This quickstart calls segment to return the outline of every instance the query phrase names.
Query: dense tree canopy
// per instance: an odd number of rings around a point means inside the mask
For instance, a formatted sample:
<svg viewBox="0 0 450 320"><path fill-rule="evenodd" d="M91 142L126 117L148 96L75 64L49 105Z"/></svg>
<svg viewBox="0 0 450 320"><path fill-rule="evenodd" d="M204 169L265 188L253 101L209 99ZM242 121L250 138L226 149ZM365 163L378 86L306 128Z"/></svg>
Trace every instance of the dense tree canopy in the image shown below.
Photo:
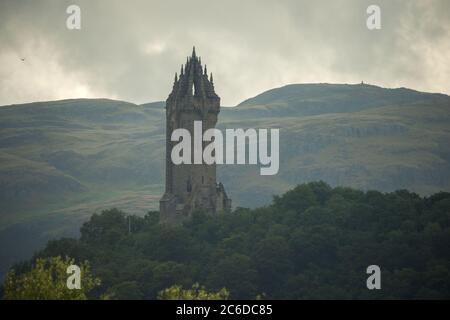
<svg viewBox="0 0 450 320"><path fill-rule="evenodd" d="M39 258L31 265L31 270L17 274L12 270L6 276L4 287L4 299L17 300L85 300L89 292L94 288L100 284L100 280L92 276L88 265L85 261L79 265L81 277L80 287L76 289L67 287L67 281L68 275L67 271L69 266L74 265L74 260L67 257L63 258L59 257Z"/></svg>
<svg viewBox="0 0 450 320"><path fill-rule="evenodd" d="M340 298L344 299L413 298L450 298L450 193L440 193L424 198L404 190L391 193L365 192L343 187L333 188L322 182L300 185L281 196L275 197L272 205L256 209L237 208L232 214L212 216L199 212L179 226L158 224L158 212L150 212L145 217L129 216L115 208L95 215L82 226L80 239L63 239L51 241L36 257L69 256L79 261L90 260L93 274L102 280L101 285L90 293L90 298L135 299L156 299L161 291L168 288L179 293L182 287L189 288L200 282L208 291L216 292L225 287L232 299L264 297L280 299ZM381 267L382 290L368 290L366 285L368 265L377 265ZM127 227L131 218L131 233Z"/></svg>
<svg viewBox="0 0 450 320"><path fill-rule="evenodd" d="M228 299L229 293L224 287L217 292L210 292L206 291L204 287L202 287L197 283L193 284L191 289L184 289L180 286L173 286L169 288L162 290L158 293L158 299L161 300L224 300Z"/></svg>

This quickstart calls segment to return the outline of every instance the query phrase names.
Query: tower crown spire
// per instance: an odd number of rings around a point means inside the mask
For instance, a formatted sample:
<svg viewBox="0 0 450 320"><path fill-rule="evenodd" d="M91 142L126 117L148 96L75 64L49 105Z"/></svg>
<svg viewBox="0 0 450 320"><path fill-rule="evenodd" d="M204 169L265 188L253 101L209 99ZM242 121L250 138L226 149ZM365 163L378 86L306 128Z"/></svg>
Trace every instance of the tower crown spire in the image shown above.
<svg viewBox="0 0 450 320"><path fill-rule="evenodd" d="M169 97L176 97L179 99L184 97L211 98L219 98L215 92L212 78L208 79L208 74L206 68L203 68L200 57L197 55L195 47L193 45L192 55L187 57L185 65L181 65L181 68L177 83Z"/></svg>

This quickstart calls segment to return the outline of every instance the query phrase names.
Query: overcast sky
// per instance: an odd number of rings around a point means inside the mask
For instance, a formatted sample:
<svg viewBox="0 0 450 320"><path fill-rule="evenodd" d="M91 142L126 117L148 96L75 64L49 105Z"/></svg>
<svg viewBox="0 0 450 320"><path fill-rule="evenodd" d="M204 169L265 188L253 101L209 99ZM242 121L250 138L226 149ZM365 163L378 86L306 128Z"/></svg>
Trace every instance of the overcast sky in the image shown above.
<svg viewBox="0 0 450 320"><path fill-rule="evenodd" d="M216 90L222 99L222 105L231 106L271 88L293 83L358 83L362 81L386 87L407 87L423 91L450 93L450 0L396 0L287 1L207 0L121 1L101 0L74 1L0 0L0 105L47 100L84 97L104 97L142 103L166 99L172 87L174 74L190 54L193 45L214 76ZM366 26L367 8L372 3L381 7L381 30L369 31ZM66 29L67 7L76 3L81 9L81 30Z"/></svg>

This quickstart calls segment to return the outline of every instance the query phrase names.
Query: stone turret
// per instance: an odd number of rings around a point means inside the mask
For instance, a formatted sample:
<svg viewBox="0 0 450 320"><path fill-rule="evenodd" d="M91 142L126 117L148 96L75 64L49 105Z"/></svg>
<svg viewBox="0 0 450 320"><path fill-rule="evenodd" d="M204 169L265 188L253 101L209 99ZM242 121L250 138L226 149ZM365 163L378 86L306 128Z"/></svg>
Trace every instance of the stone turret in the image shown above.
<svg viewBox="0 0 450 320"><path fill-rule="evenodd" d="M160 201L160 212L162 221L179 221L183 218L191 215L194 210L202 210L210 214L214 214L231 211L231 202L226 193L223 185L216 182L216 164L184 164L174 165L171 159L171 152L173 147L177 142L170 142L173 130L180 128L187 129L194 137L194 121L202 121L202 133L208 129L215 127L220 109L220 98L215 92L212 73L208 79L206 65L203 69L201 58L197 56L194 47L191 57L187 57L186 64L181 66L180 75L175 74L173 88L166 102L166 161L165 192Z"/></svg>

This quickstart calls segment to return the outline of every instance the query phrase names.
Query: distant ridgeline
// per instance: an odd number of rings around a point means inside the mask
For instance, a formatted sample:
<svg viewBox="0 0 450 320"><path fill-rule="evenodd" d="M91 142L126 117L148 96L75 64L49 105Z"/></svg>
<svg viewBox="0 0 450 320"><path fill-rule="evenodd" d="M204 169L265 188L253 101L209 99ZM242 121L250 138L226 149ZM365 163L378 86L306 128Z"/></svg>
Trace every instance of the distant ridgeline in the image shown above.
<svg viewBox="0 0 450 320"><path fill-rule="evenodd" d="M197 282L214 292L226 287L232 299L254 299L258 297L273 299L450 299L450 193L440 193L424 198L405 190L385 194L375 191L364 192L344 187L332 188L323 181L300 185L275 199L271 205L256 209L239 208L227 215L210 215L194 211L192 218L179 225L159 224L159 212L150 212L143 217L129 216L115 208L94 215L82 226L80 239L51 240L35 257L70 256L78 263L88 260L92 267L90 272L101 280L101 285L89 293L90 298L108 297L114 299L155 299L161 290L177 285L188 288ZM368 276L366 269L373 264L380 267L381 290L369 290L366 284ZM31 261L14 268L20 275L30 270Z"/></svg>

